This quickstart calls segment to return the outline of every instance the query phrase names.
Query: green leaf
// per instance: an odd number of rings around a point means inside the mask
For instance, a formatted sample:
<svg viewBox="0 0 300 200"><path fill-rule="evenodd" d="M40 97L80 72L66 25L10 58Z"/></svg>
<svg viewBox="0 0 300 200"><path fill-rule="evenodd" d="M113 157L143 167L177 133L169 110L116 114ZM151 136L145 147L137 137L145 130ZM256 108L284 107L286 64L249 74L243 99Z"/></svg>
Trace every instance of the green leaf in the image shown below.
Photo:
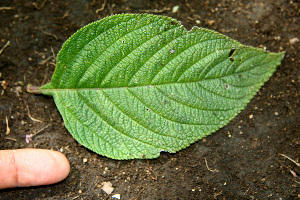
<svg viewBox="0 0 300 200"><path fill-rule="evenodd" d="M65 42L57 57L57 65L50 84L44 85L41 89L42 93L53 96L56 104L63 118L66 127L77 141L94 152L114 159L157 158L161 152L177 152L229 123L246 105L259 89L269 78L284 57L284 52L278 53L267 52L261 49L245 46L240 43L212 30L195 27L189 32L176 20L168 17L145 14L122 14L108 17L90 24L81 29Z"/></svg>

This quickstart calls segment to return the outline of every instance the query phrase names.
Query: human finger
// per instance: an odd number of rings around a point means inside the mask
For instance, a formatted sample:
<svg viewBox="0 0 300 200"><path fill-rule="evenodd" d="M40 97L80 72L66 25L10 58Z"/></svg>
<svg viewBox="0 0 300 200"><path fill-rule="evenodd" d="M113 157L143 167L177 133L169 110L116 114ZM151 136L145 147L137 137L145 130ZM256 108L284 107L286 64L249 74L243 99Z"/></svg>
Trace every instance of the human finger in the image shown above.
<svg viewBox="0 0 300 200"><path fill-rule="evenodd" d="M47 185L59 182L67 177L70 171L70 165L68 160L62 153L54 151L41 149L20 149L16 150L0 150L0 189L18 187L25 187L41 185Z"/></svg>

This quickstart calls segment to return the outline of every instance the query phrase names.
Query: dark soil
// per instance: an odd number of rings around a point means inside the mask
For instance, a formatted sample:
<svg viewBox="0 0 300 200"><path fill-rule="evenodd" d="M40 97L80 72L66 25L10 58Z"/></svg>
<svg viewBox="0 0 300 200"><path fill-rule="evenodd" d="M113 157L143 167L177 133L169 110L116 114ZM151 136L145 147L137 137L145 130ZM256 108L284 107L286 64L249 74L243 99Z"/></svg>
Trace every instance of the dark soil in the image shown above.
<svg viewBox="0 0 300 200"><path fill-rule="evenodd" d="M189 0L167 0L163 1L145 0L108 0L101 11L104 0L90 0L57 1L51 0L18 1L0 0L0 50L10 40L10 44L0 54L0 149L11 149L31 147L58 150L68 156L72 169L68 178L62 182L54 185L29 188L8 189L0 191L0 199L111 199L113 194L120 194L122 199L300 199L300 167L282 155L286 155L296 162L300 163L299 98L300 81L299 76L299 25L300 21L299 14L300 9L298 1L271 0L250 0L246 1L218 0L205 1ZM124 13L140 13L145 12L170 16L180 20L185 27L189 29L196 25L209 28L225 34L245 44L270 50L275 52L286 51L286 55L281 65L270 79L248 105L230 124L208 137L175 154L163 153L159 158L151 160L140 160L118 161L97 155L77 143L67 131L52 98L47 96L26 93L26 85L30 83L38 86L49 82L55 68L55 57L65 40L81 27L111 14ZM101 189L103 181L113 183L114 191L110 196ZM25 142L25 135L37 132L47 125L50 125L35 136L30 144ZM172 13L172 8L176 5L180 6L177 13ZM11 133L6 135L7 129L6 116ZM33 120L38 118L42 123Z"/></svg>

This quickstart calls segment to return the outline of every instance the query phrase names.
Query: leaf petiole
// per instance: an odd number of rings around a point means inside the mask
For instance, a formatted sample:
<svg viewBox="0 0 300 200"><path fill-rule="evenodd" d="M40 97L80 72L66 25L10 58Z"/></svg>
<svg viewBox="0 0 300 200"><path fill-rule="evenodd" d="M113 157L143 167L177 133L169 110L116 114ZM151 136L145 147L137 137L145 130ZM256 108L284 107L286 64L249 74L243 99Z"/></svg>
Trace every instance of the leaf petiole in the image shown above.
<svg viewBox="0 0 300 200"><path fill-rule="evenodd" d="M41 87L34 86L30 84L28 84L27 87L27 92L32 93L36 93L41 94L42 92Z"/></svg>

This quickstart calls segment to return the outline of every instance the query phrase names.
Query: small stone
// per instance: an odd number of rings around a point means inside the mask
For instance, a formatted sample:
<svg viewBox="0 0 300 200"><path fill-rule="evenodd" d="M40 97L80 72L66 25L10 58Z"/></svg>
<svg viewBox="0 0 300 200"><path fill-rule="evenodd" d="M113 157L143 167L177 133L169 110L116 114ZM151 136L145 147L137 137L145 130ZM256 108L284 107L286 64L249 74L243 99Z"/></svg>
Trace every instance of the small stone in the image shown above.
<svg viewBox="0 0 300 200"><path fill-rule="evenodd" d="M295 38L290 39L289 42L289 43L293 45L294 44L297 42L299 42L299 39L295 37Z"/></svg>
<svg viewBox="0 0 300 200"><path fill-rule="evenodd" d="M112 183L110 182L103 182L102 185L103 185L102 190L109 195L110 194L111 194L114 189L112 186Z"/></svg>
<svg viewBox="0 0 300 200"><path fill-rule="evenodd" d="M83 163L85 163L89 160L86 158L85 158L83 159Z"/></svg>
<svg viewBox="0 0 300 200"><path fill-rule="evenodd" d="M207 24L210 26L215 23L215 20L207 20Z"/></svg>
<svg viewBox="0 0 300 200"><path fill-rule="evenodd" d="M249 119L252 119L253 118L253 114L251 114L250 116L249 114Z"/></svg>
<svg viewBox="0 0 300 200"><path fill-rule="evenodd" d="M227 133L229 138L233 137L232 136L230 133L231 132L229 132Z"/></svg>
<svg viewBox="0 0 300 200"><path fill-rule="evenodd" d="M277 112L275 112L274 115L278 116L280 114Z"/></svg>
<svg viewBox="0 0 300 200"><path fill-rule="evenodd" d="M179 6L177 5L172 8L172 13L176 13L179 9Z"/></svg>
<svg viewBox="0 0 300 200"><path fill-rule="evenodd" d="M281 36L275 36L274 39L277 40L281 40Z"/></svg>
<svg viewBox="0 0 300 200"><path fill-rule="evenodd" d="M111 197L113 198L120 199L120 194L116 194Z"/></svg>

